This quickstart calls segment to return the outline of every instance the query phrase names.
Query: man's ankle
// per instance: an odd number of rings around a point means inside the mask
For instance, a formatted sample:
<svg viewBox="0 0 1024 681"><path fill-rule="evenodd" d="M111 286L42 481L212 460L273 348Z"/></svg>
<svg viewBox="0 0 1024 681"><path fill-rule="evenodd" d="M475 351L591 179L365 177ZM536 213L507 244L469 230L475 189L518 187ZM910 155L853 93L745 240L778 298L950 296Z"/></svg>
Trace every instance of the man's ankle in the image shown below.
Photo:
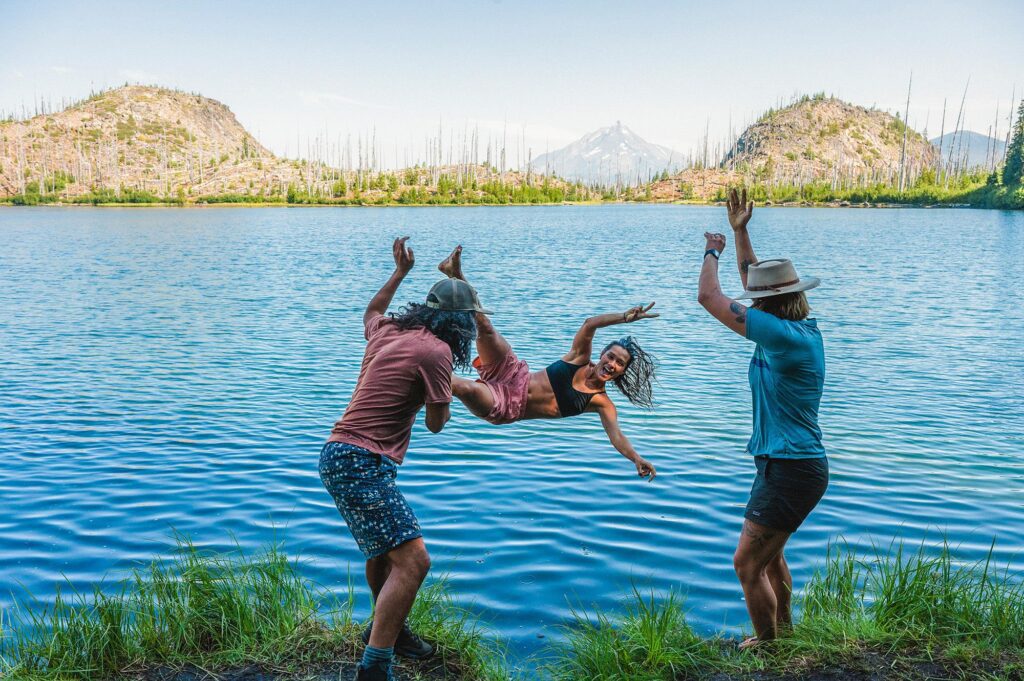
<svg viewBox="0 0 1024 681"><path fill-rule="evenodd" d="M394 647L382 648L376 648L369 645L365 647L363 657L360 665L365 668L375 667L379 667L386 670L390 668L394 655Z"/></svg>

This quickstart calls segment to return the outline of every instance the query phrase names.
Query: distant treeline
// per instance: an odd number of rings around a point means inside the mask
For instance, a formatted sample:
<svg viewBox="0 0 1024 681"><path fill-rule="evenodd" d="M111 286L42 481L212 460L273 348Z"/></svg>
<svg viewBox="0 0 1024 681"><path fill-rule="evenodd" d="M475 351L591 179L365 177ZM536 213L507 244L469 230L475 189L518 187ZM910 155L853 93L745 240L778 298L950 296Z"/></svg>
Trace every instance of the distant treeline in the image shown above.
<svg viewBox="0 0 1024 681"><path fill-rule="evenodd" d="M400 184L397 174L383 173L373 178L347 184L343 178L333 184L329 193L289 184L285 193L228 193L187 197L182 189L175 195L158 195L150 191L125 187L114 189L96 189L85 194L70 197L60 194L68 184L74 182L74 177L61 172L47 177L45 184L29 182L24 193L10 198L7 202L18 205L63 204L68 205L151 204L185 205L190 204L284 204L307 205L474 205L545 204L588 201L598 197L581 184L552 183L547 177L536 184L518 184L498 179L479 182L472 176L456 177L442 174L434 187Z"/></svg>

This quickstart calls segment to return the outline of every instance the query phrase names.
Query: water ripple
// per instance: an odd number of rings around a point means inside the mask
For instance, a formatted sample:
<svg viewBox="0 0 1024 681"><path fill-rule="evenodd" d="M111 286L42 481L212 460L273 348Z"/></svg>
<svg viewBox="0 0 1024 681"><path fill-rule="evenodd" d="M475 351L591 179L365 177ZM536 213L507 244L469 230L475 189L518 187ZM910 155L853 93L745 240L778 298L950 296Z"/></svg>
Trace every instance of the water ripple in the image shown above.
<svg viewBox="0 0 1024 681"><path fill-rule="evenodd" d="M46 600L64 575L82 586L164 551L173 528L212 548L253 547L283 537L311 579L339 591L360 568L359 554L316 474L318 448L353 389L363 348L359 322L364 305L389 271L389 238L410 233L419 263L396 300L418 299L438 275L431 267L457 242L466 246L466 269L520 356L538 368L563 353L582 317L656 299L663 318L628 329L661 359L658 408L650 414L619 403L624 430L661 473L653 484L642 483L605 440L596 417L491 427L456 406L450 427L434 436L418 424L400 482L424 526L437 571L448 571L456 591L520 657L534 653L579 604L615 608L631 585L687 592L693 622L704 631L735 630L747 619L730 563L753 468L742 452L751 425L746 366L752 348L707 317L694 300L704 230L724 222L722 209L654 206L426 210L0 210L0 504L0 607L23 587ZM1019 560L1024 547L1024 312L1007 297L1024 256L1024 215L989 211L762 209L755 218L755 242L762 257L784 255L826 282L810 296L825 337L829 373L820 417L831 459L832 483L823 503L789 546L798 589L832 538L868 545L899 535L913 542L945 532L970 557L982 557L996 536L998 560ZM738 275L723 266L725 290L739 290ZM614 338L621 328L599 333L598 343Z"/></svg>

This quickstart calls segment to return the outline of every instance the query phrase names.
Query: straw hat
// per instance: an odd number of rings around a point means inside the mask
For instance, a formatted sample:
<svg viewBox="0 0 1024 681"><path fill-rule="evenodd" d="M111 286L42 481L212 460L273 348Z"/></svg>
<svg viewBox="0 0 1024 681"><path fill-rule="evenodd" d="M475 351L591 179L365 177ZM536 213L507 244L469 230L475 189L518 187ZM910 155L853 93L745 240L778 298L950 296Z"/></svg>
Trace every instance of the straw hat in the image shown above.
<svg viewBox="0 0 1024 681"><path fill-rule="evenodd" d="M817 287L820 283L820 279L815 277L800 278L790 259L770 259L760 261L749 266L747 273L746 290L736 298L740 299L755 299L808 290Z"/></svg>

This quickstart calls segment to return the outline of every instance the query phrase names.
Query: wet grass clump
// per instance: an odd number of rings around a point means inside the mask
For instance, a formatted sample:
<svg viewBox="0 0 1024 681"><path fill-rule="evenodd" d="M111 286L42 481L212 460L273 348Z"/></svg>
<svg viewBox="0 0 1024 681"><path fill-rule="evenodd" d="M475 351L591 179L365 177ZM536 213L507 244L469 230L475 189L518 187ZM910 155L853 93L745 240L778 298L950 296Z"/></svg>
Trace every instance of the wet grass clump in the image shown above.
<svg viewBox="0 0 1024 681"><path fill-rule="evenodd" d="M623 616L614 618L600 613L576 613L576 621L568 628L566 639L549 668L552 676L561 679L762 679L804 677L901 679L905 678L1024 679L1024 582L1007 567L997 568L990 553L985 560L969 564L958 561L947 543L908 552L901 542L862 554L847 545L831 546L825 566L813 576L799 601L803 615L789 634L749 652L740 653L732 640L700 638L686 623L683 600L674 592L660 599L634 591Z"/></svg>
<svg viewBox="0 0 1024 681"><path fill-rule="evenodd" d="M128 676L174 678L174 669L214 671L256 667L274 672L262 678L287 678L290 674L352 663L361 649L361 624L352 621L354 598L352 588L342 600L312 585L299 574L298 564L274 545L250 556L238 550L225 555L203 551L181 536L172 555L131 571L127 578L113 585L98 585L84 594L65 584L51 604L23 600L6 615L0 645L0 676L11 679L102 679ZM500 656L483 642L468 613L456 607L442 582L434 582L422 591L411 617L414 626L428 638L439 642L440 662L427 677L447 674L450 667L462 679L494 679L502 666Z"/></svg>

